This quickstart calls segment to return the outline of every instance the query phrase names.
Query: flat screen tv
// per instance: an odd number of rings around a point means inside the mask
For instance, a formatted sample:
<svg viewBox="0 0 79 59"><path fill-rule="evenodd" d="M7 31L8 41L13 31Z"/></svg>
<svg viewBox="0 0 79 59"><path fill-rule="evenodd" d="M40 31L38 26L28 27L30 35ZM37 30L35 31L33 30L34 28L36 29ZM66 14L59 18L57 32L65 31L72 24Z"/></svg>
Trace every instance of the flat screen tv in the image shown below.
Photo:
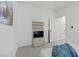
<svg viewBox="0 0 79 59"><path fill-rule="evenodd" d="M44 35L44 31L35 31L34 30L33 35L34 38L43 37Z"/></svg>

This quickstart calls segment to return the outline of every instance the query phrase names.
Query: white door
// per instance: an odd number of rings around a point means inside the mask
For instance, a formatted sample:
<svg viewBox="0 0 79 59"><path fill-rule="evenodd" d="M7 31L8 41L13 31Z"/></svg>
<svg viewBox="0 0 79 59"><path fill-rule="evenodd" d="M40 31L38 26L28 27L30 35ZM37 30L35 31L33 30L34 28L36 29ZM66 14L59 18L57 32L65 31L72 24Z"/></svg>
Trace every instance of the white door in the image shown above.
<svg viewBox="0 0 79 59"><path fill-rule="evenodd" d="M60 17L62 18L57 19L57 24L56 22L57 26L56 25L57 29L56 27L57 33L57 40L65 39L65 17Z"/></svg>

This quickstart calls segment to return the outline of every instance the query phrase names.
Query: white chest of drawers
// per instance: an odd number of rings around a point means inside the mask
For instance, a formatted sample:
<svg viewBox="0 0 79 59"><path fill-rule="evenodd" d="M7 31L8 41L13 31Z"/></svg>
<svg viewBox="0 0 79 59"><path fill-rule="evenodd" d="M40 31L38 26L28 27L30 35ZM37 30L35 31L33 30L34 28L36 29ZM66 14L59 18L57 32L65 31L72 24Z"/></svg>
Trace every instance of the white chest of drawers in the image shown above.
<svg viewBox="0 0 79 59"><path fill-rule="evenodd" d="M45 44L45 39L42 37L38 38L33 38L33 45L34 47L41 46Z"/></svg>

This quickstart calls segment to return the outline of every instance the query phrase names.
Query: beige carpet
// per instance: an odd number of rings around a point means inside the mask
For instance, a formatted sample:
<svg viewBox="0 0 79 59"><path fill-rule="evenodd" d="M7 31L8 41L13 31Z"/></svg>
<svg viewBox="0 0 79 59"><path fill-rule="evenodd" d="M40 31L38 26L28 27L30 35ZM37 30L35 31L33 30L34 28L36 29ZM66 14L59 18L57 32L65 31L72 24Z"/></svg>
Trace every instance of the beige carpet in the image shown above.
<svg viewBox="0 0 79 59"><path fill-rule="evenodd" d="M48 44L46 44L43 46L38 47L28 46L19 47L17 51L15 56L18 57L43 57L41 56L40 55L40 51L43 49L48 48L52 46L52 43Z"/></svg>

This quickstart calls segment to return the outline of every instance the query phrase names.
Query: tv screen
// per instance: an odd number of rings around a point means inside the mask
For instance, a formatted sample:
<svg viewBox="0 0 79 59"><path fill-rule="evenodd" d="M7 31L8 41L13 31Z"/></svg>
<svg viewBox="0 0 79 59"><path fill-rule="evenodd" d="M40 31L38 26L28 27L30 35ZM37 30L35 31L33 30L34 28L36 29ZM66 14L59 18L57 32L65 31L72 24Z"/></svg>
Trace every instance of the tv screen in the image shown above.
<svg viewBox="0 0 79 59"><path fill-rule="evenodd" d="M39 37L43 37L44 35L43 31L34 31L33 34L34 39L35 38Z"/></svg>

